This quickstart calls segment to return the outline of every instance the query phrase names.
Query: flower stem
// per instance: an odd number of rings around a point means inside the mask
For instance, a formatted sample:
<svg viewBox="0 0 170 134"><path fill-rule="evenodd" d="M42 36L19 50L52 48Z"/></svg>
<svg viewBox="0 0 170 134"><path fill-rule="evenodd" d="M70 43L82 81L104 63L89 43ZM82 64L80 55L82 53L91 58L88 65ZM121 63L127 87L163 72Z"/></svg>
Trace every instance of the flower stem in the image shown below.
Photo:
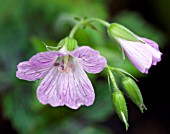
<svg viewBox="0 0 170 134"><path fill-rule="evenodd" d="M112 67L110 67L110 70L112 70L116 72L118 74L123 78L127 77L121 72L117 70L119 69Z"/></svg>
<svg viewBox="0 0 170 134"><path fill-rule="evenodd" d="M77 24L76 24L71 31L69 35L70 38L73 38L76 32L80 27L83 23L81 22Z"/></svg>
<svg viewBox="0 0 170 134"><path fill-rule="evenodd" d="M86 20L88 21L86 22L98 22L103 25L107 27L107 28L111 25L109 23L101 19L95 18L91 18Z"/></svg>
<svg viewBox="0 0 170 134"><path fill-rule="evenodd" d="M109 66L107 64L106 69L108 73L108 77L109 76L112 84L115 91L118 90L119 90L115 80L115 78Z"/></svg>
<svg viewBox="0 0 170 134"><path fill-rule="evenodd" d="M73 38L78 29L83 25L93 22L98 22L103 25L107 27L107 28L111 25L109 23L101 19L95 18L88 18L90 19L83 20L79 22L79 23L74 26L69 35L70 38Z"/></svg>

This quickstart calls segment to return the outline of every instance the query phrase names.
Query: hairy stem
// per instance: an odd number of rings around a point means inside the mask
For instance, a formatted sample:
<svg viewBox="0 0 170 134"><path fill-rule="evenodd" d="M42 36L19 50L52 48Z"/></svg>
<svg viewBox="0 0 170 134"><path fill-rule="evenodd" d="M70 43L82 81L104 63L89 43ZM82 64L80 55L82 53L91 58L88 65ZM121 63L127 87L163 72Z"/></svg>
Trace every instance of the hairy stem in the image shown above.
<svg viewBox="0 0 170 134"><path fill-rule="evenodd" d="M109 23L101 19L95 18L88 18L90 19L83 20L79 22L79 23L74 26L69 35L70 38L73 38L78 29L83 25L86 24L93 22L97 22L107 27L111 26L110 25Z"/></svg>
<svg viewBox="0 0 170 134"><path fill-rule="evenodd" d="M115 80L115 78L109 66L107 64L106 68L108 75L109 76L114 89L115 90L119 90Z"/></svg>

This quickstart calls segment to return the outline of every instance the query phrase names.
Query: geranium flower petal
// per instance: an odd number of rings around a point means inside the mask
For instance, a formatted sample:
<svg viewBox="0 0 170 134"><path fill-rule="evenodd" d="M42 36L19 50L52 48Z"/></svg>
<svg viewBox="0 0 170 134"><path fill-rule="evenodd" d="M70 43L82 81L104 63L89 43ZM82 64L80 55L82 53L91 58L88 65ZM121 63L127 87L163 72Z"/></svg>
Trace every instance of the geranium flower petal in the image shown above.
<svg viewBox="0 0 170 134"><path fill-rule="evenodd" d="M151 40L146 38L140 37L140 39L144 41L146 43L150 45L157 50L158 50L158 46L159 47L157 43Z"/></svg>
<svg viewBox="0 0 170 134"><path fill-rule="evenodd" d="M45 68L50 66L51 67L54 63L56 61L57 57L62 56L63 56L65 55L59 52L49 51L47 52L41 52L31 57L29 61L32 66L38 68Z"/></svg>
<svg viewBox="0 0 170 134"><path fill-rule="evenodd" d="M60 74L58 70L56 69L58 68L52 67L52 68L41 82L39 86L38 87L37 92L37 96L39 100L42 104L46 104L48 103L52 105L56 104L55 105L57 106L56 102L57 103L59 104L57 105L63 105L62 102L58 102L61 101L62 101L62 99L58 99L59 95L56 94L59 94L58 85L58 79L60 78Z"/></svg>
<svg viewBox="0 0 170 134"><path fill-rule="evenodd" d="M83 105L89 106L93 104L95 96L94 91L94 90L91 83L83 69L80 64L79 64L76 60L74 64L75 68L73 68L68 72L60 72L57 67L53 67L45 77L40 84L37 90L37 96L39 100L42 104L49 104L52 106L61 106L65 105L73 109L76 109Z"/></svg>
<svg viewBox="0 0 170 134"><path fill-rule="evenodd" d="M69 54L72 55L74 57L75 57L79 58L80 62L82 65L84 70L85 70L89 73L98 73L102 71L105 67L107 62L105 58L99 54L99 52L87 46L82 46L84 47L80 47L75 50Z"/></svg>
<svg viewBox="0 0 170 134"><path fill-rule="evenodd" d="M148 45L140 42L136 42L124 40L119 38L116 39L118 40L120 44L123 48L126 54L129 59L134 65L137 69L143 73L148 73L148 69L151 67L152 61L152 55L149 50L148 47Z"/></svg>
<svg viewBox="0 0 170 134"><path fill-rule="evenodd" d="M157 63L157 62L161 61L161 58L162 54L159 50L159 47L157 43L151 40L145 38L140 38L147 44L148 48L148 50L149 50L151 54L152 52L152 65L156 65Z"/></svg>
<svg viewBox="0 0 170 134"><path fill-rule="evenodd" d="M31 81L33 81L43 78L48 72L54 63L58 56L62 55L61 54L57 52L42 52L40 53L39 53L30 58L30 60L28 61L26 61L19 63L17 67L18 69L16 73L16 76L20 79Z"/></svg>

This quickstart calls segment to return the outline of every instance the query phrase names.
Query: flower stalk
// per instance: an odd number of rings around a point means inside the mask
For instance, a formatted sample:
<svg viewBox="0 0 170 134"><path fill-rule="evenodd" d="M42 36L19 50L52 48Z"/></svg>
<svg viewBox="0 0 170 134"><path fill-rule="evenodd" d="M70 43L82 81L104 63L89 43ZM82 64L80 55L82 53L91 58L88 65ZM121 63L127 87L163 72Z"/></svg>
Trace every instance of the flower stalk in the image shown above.
<svg viewBox="0 0 170 134"><path fill-rule="evenodd" d="M101 19L95 18L90 18L88 19L84 19L79 22L79 23L74 26L69 35L70 38L73 38L75 34L80 27L84 25L88 25L86 24L93 22L97 22L107 27L107 28L111 25L109 23Z"/></svg>
<svg viewBox="0 0 170 134"><path fill-rule="evenodd" d="M114 90L112 89L116 90L119 90L115 80L115 78L110 68L111 67L107 65L106 68L107 72L112 84L113 88L110 89ZM113 91L112 90L112 92L113 92Z"/></svg>
<svg viewBox="0 0 170 134"><path fill-rule="evenodd" d="M113 106L114 106L116 114L117 114L121 121L125 124L126 129L127 131L129 126L128 121L128 115L126 103L125 99L122 93L119 89L116 83L115 78L111 70L112 67L111 67L107 65L106 68L108 75L110 78L113 88L110 88L113 90L111 90L112 92L111 93ZM121 74L124 76L122 73Z"/></svg>

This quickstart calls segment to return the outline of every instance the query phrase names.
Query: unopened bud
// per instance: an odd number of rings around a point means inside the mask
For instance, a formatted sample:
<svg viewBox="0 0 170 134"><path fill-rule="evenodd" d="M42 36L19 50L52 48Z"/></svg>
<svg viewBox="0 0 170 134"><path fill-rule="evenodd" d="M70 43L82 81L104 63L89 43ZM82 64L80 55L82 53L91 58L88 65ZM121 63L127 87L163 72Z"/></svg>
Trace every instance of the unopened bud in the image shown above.
<svg viewBox="0 0 170 134"><path fill-rule="evenodd" d="M127 77L123 79L122 83L124 87L125 90L130 97L133 102L139 107L142 113L143 113L144 108L146 111L147 109L144 104L142 95L139 88L138 87L136 83L132 78L128 77Z"/></svg>
<svg viewBox="0 0 170 134"><path fill-rule="evenodd" d="M139 42L140 41L134 33L133 33L128 29L122 25L116 23L112 23L112 25L111 23L108 29L108 32L109 36L115 40L117 40L117 38L119 38L130 41L135 41Z"/></svg>
<svg viewBox="0 0 170 134"><path fill-rule="evenodd" d="M117 90L113 92L112 97L113 104L116 112L121 121L124 122L126 129L127 131L129 126L128 123L128 116L126 102L124 97L120 90Z"/></svg>

